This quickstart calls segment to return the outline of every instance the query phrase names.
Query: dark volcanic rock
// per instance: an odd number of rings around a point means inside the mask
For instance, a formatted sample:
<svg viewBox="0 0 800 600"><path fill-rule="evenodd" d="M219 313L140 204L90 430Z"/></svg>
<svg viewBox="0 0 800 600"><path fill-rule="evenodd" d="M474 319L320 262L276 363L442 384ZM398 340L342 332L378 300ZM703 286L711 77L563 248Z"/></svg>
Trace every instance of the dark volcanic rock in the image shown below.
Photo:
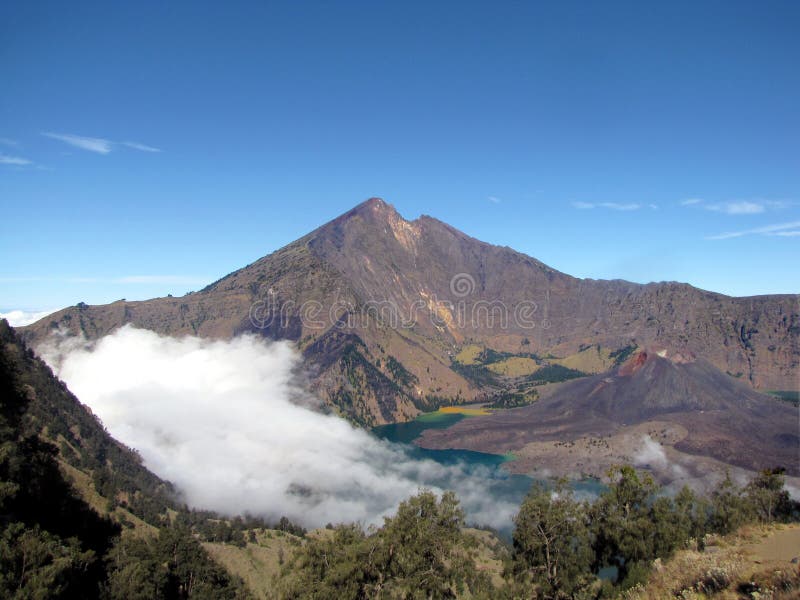
<svg viewBox="0 0 800 600"><path fill-rule="evenodd" d="M640 352L619 368L606 373L565 383L549 397L530 406L489 416L467 419L446 430L427 430L419 442L422 446L430 448L463 448L488 452L509 452L535 441L572 441L584 436L609 436L625 427L647 422L674 423L683 426L689 434L674 445L681 452L706 456L751 470L782 465L792 475L800 475L800 412L797 407L754 391L743 383L721 372L705 360L671 360L652 352Z"/></svg>

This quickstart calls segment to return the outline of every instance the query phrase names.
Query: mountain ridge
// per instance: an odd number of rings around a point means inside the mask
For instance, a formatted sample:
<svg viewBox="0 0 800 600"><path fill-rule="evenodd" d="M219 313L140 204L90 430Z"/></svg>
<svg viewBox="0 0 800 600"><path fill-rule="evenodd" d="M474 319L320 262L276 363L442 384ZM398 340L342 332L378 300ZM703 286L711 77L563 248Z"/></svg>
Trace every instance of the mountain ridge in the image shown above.
<svg viewBox="0 0 800 600"><path fill-rule="evenodd" d="M472 345L508 354L569 358L594 343L611 353L632 344L642 348L654 344L703 356L719 369L740 378L756 389L793 389L800 386L800 312L796 295L775 295L734 298L673 282L638 284L621 280L577 279L513 249L482 242L428 215L408 222L389 203L373 197L286 246L182 298L161 298L137 302L120 301L106 305L69 307L21 330L29 344L41 343L56 328L95 339L128 322L164 334L227 338L244 333L295 341L310 366L314 391L348 418L366 425L405 420L436 405L475 399L490 391L456 368L455 358L462 349Z"/></svg>

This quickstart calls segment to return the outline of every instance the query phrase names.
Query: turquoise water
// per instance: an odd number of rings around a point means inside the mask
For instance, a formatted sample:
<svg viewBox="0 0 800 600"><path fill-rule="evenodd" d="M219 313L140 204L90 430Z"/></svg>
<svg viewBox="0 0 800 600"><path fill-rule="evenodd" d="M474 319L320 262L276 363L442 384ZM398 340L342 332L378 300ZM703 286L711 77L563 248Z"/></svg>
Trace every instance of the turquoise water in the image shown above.
<svg viewBox="0 0 800 600"><path fill-rule="evenodd" d="M471 466L479 466L493 468L498 467L508 460L507 456L459 449L433 450L421 448L412 443L425 429L445 429L465 418L464 414L450 413L428 413L411 422L384 425L373 428L373 432L377 437L390 441L407 445L407 452L414 458L435 460L441 464L449 465L461 463ZM530 487L531 479L524 476L513 476L524 478L526 489Z"/></svg>
<svg viewBox="0 0 800 600"><path fill-rule="evenodd" d="M514 459L510 456L456 449L434 450L421 448L411 443L427 429L445 429L465 418L471 418L460 413L427 413L412 422L384 425L373 428L373 434L382 439L404 445L404 449L411 459L429 459L444 465L460 465L467 475L479 475L485 483L487 492L494 501L505 501L517 505L521 504L535 480L525 475L511 474L501 467L504 462ZM596 495L603 489L602 484L594 479L572 482L572 488L578 493ZM501 535L508 539L513 528L510 522L500 530ZM433 480L433 484L447 486L447 481L438 482Z"/></svg>

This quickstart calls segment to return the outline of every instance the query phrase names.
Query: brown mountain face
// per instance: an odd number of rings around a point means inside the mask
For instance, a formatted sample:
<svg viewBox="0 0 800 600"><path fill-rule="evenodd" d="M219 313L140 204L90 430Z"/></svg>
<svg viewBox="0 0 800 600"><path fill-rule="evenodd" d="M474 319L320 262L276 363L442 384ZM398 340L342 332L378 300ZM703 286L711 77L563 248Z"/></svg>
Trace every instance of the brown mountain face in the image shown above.
<svg viewBox="0 0 800 600"><path fill-rule="evenodd" d="M483 417L467 419L445 430L426 430L419 443L428 448L462 448L495 453L515 452L524 455L526 446L541 465L549 453L542 451L550 441L561 447L561 457L552 456L552 469L557 471L559 462L571 468L579 461L597 462L596 447L602 450L615 443L624 447L625 436L637 444L645 434L668 446L675 455L708 457L725 464L752 470L782 466L793 476L800 476L800 414L797 407L756 392L744 383L723 373L704 359L664 352L639 351L620 366L604 373L565 383L547 397L532 405ZM589 440L588 444L574 446L576 442ZM674 478L675 474L667 472L664 479ZM625 450L635 454L635 445ZM633 460L632 456L618 458Z"/></svg>
<svg viewBox="0 0 800 600"><path fill-rule="evenodd" d="M180 297L67 308L22 330L29 343L37 344L58 327L96 339L127 323L165 334L227 338L244 332L296 341L307 359L316 391L345 415L367 425L403 420L443 402L458 402L488 395L509 394L530 398L534 388L543 383L603 371L624 359L636 347L660 348L704 358L708 363L759 390L792 390L800 388L800 312L797 295L730 298L677 283L640 284L573 278L511 249L482 243L429 216L407 221L381 199L371 199L306 236L197 292Z"/></svg>

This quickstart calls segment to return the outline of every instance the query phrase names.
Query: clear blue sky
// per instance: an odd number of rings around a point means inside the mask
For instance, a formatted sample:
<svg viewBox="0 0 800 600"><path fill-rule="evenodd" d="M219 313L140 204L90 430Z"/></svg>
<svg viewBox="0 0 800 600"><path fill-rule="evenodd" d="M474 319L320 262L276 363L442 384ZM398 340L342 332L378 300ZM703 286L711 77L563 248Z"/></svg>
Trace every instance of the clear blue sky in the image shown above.
<svg viewBox="0 0 800 600"><path fill-rule="evenodd" d="M783 2L87 2L6 2L0 8L0 311L52 309L82 301L93 303L185 293L271 252L370 196L382 196L408 218L428 213L480 239L518 249L570 274L588 277L686 281L703 288L736 295L800 291L800 2Z"/></svg>

